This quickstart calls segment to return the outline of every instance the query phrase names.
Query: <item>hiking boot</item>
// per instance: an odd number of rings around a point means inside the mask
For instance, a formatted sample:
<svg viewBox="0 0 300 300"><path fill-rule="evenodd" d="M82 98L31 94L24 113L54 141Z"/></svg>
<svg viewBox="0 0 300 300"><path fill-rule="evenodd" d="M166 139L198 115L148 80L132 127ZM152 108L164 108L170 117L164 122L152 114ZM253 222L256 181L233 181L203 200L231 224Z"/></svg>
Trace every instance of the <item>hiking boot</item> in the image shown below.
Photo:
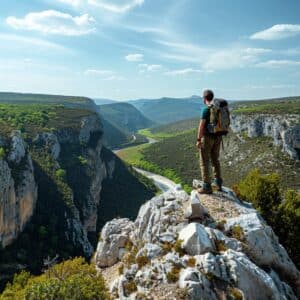
<svg viewBox="0 0 300 300"><path fill-rule="evenodd" d="M222 182L223 182L221 178L215 178L212 184L212 187L216 189L216 190L221 192L222 190Z"/></svg>
<svg viewBox="0 0 300 300"><path fill-rule="evenodd" d="M199 194L212 194L213 192L210 184L206 183L204 183L202 187L197 190Z"/></svg>

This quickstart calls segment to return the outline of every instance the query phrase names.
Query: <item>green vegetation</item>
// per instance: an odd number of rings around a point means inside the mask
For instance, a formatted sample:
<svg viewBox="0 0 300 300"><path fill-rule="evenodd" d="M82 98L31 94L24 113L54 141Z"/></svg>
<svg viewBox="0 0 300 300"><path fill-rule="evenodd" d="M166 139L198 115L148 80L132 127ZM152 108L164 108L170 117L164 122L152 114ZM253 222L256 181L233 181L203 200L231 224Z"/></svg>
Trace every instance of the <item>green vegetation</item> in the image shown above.
<svg viewBox="0 0 300 300"><path fill-rule="evenodd" d="M238 185L238 189L240 197L253 203L256 208L261 212L263 216L267 216L274 213L273 209L278 207L281 201L280 193L279 188L279 175L276 173L266 175L262 175L258 169L253 169Z"/></svg>
<svg viewBox="0 0 300 300"><path fill-rule="evenodd" d="M100 105L100 112L101 116L113 124L117 125L122 128L130 132L135 132L140 129L149 127L153 125L153 122L148 119L138 110L132 105L128 103L114 103L112 104Z"/></svg>
<svg viewBox="0 0 300 300"><path fill-rule="evenodd" d="M142 129L138 131L139 134L150 138L157 139L161 139L168 138L173 136L173 134L170 134L162 132L153 133L151 129Z"/></svg>
<svg viewBox="0 0 300 300"><path fill-rule="evenodd" d="M181 134L187 131L189 131L198 127L199 123L199 117L196 118L188 119L171 123L169 124L157 126L149 129L150 132L155 135L156 134L164 134L168 136L176 135Z"/></svg>
<svg viewBox="0 0 300 300"><path fill-rule="evenodd" d="M272 226L275 232L279 237L280 242L284 245L290 255L298 266L300 265L300 258L299 254L300 240L299 234L300 226L300 193L293 190L288 190L284 195L280 190L279 179L278 174L272 173L274 174L263 175L257 170L253 170L237 186L237 191L240 198L247 200L253 203L254 207L258 209L268 224ZM235 230L235 234L240 235L239 230Z"/></svg>
<svg viewBox="0 0 300 300"><path fill-rule="evenodd" d="M65 179L66 175L66 171L62 169L58 169L55 173L56 176L61 179Z"/></svg>
<svg viewBox="0 0 300 300"><path fill-rule="evenodd" d="M257 113L274 114L300 114L300 97L286 97L288 98L275 99L255 101L249 101L233 102L232 107L233 105L233 112L236 114L253 114Z"/></svg>
<svg viewBox="0 0 300 300"><path fill-rule="evenodd" d="M65 300L69 299L80 300L90 300L88 299L102 300L111 299L105 284L104 280L101 275L97 273L94 265L90 265L85 262L83 258L75 258L50 267L45 273L39 276L34 276L24 270L19 274L15 275L12 283L8 283L4 291L0 296L0 300L11 300L20 299L37 300L58 299Z"/></svg>
<svg viewBox="0 0 300 300"><path fill-rule="evenodd" d="M0 159L4 159L6 155L6 152L4 148L2 147L0 147Z"/></svg>
<svg viewBox="0 0 300 300"><path fill-rule="evenodd" d="M275 147L270 138L245 138L242 141L237 134L231 133L223 139L224 147L221 151L221 161L224 183L227 186L232 186L238 182L250 172L253 168L257 168L265 173L272 173L275 169L281 178L280 185L283 188L300 189L300 184L297 173L300 174L300 165L286 154L281 151L280 147ZM146 167L146 170L153 171L163 175L163 170L173 170L177 178L180 178L179 182L187 187L192 185L192 180L201 177L199 163L199 153L195 146L197 133L197 128L172 137L164 139L154 144L143 145L122 151L118 155L127 162L136 166Z"/></svg>
<svg viewBox="0 0 300 300"><path fill-rule="evenodd" d="M133 134L139 130L139 129L151 126L153 125L153 122L148 119L139 111L132 105L128 103L113 103L99 106L104 128L104 139L106 143L109 148L124 148L128 146L140 144L146 142L146 139L140 135L136 135L134 139Z"/></svg>
<svg viewBox="0 0 300 300"><path fill-rule="evenodd" d="M13 130L21 130L21 132L26 133L27 137L35 137L36 134L40 132L50 132L62 128L68 128L78 130L80 126L78 119L92 114L92 112L82 109L67 108L62 105L57 105L53 106L40 104L0 104L0 134L8 135Z"/></svg>
<svg viewBox="0 0 300 300"><path fill-rule="evenodd" d="M76 107L86 107L93 106L93 101L90 99L85 97L69 96L56 95L38 94L15 93L0 92L0 103L13 104L47 104L51 105L60 104L71 107L71 106Z"/></svg>

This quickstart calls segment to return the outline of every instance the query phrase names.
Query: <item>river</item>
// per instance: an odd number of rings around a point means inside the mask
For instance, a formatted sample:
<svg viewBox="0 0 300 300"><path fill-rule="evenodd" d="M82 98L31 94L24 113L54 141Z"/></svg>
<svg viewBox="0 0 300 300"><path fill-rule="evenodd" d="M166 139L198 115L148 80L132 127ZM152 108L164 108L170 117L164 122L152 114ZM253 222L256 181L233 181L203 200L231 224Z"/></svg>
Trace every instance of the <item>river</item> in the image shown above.
<svg viewBox="0 0 300 300"><path fill-rule="evenodd" d="M143 170L139 168L134 167L134 170L137 172L153 181L153 182L156 186L159 189L163 192L167 192L168 191L173 190L176 188L176 184L174 182L167 178L163 176L147 171ZM149 144L153 144L159 141L156 141L158 140L148 137L146 137L148 141L147 143ZM122 149L116 149L112 151L116 154L120 151L123 150L130 148L131 147L127 147Z"/></svg>

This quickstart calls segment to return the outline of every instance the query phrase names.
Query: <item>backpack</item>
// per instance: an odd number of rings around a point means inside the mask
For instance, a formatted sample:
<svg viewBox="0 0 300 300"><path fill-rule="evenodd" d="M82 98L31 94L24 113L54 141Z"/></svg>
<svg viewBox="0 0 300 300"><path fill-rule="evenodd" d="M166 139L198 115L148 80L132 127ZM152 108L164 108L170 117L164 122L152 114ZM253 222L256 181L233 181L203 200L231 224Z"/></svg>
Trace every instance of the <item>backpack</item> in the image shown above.
<svg viewBox="0 0 300 300"><path fill-rule="evenodd" d="M228 103L226 100L220 99L214 99L212 104L210 105L209 106L209 121L207 125L207 130L209 134L218 135L218 136L227 135L229 131L230 123L230 115Z"/></svg>

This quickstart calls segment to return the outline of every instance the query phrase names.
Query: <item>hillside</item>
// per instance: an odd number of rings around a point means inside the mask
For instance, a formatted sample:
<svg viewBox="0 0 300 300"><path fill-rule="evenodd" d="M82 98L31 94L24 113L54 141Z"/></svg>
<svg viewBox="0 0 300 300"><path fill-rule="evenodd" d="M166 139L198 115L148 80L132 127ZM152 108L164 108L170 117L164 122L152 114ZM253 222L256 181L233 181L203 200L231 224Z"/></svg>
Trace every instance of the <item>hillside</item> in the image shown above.
<svg viewBox="0 0 300 300"><path fill-rule="evenodd" d="M150 127L155 124L148 119L137 109L133 105L126 103L117 103L113 104L100 105L100 113L103 118L110 121L110 122L119 126L120 127L125 129L130 132L135 132L142 128L146 128Z"/></svg>
<svg viewBox="0 0 300 300"><path fill-rule="evenodd" d="M133 105L139 110L148 118L158 123L165 124L177 121L199 116L201 112L202 104L203 106L202 98L198 96L193 96L189 98L172 98L150 99L145 99L130 101L129 103Z"/></svg>
<svg viewBox="0 0 300 300"><path fill-rule="evenodd" d="M240 101L232 102L231 105L235 114L255 114L259 113L264 114L300 114L300 97L286 97L284 98L279 98L263 100L251 101Z"/></svg>
<svg viewBox="0 0 300 300"><path fill-rule="evenodd" d="M104 139L107 145L111 148L120 148L125 146L133 142L140 143L145 141L145 139L141 139L136 133L139 129L151 127L154 123L148 119L137 109L133 105L126 103L116 103L112 104L108 104L99 106L99 110L103 121L104 131Z"/></svg>
<svg viewBox="0 0 300 300"><path fill-rule="evenodd" d="M40 94L18 93L0 92L0 103L13 104L43 104L54 105L61 104L68 107L75 108L83 108L91 110L96 110L97 108L93 100L86 97L71 96L55 95Z"/></svg>
<svg viewBox="0 0 300 300"><path fill-rule="evenodd" d="M58 254L60 260L78 255L91 257L97 238L98 232L107 218L122 216L134 218L141 204L147 199L154 195L156 191L151 182L139 176L103 146L103 129L99 115L91 110L66 107L62 105L28 104L0 104L0 249L0 288L17 271L25 268L35 273L40 272L43 265L43 259L48 256L53 257ZM115 198L114 204L110 205L113 194Z"/></svg>

